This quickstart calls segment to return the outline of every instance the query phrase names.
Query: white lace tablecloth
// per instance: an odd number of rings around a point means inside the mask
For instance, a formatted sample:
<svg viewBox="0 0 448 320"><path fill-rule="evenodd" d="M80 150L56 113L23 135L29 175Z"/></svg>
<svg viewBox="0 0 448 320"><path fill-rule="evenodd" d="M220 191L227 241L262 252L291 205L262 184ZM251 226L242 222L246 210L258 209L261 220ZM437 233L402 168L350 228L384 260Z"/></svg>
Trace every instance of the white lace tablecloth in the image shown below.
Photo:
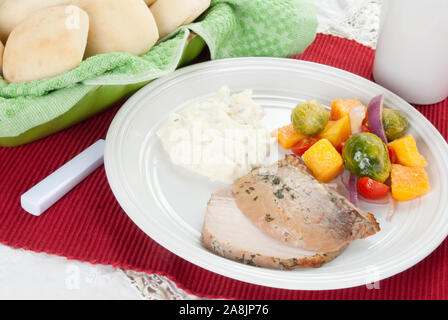
<svg viewBox="0 0 448 320"><path fill-rule="evenodd" d="M65 258L27 251L13 249L0 244L0 299L147 299L197 299L197 297L187 294L167 278L159 275L125 271L106 266L97 266L77 261L70 261ZM353 39L365 45L375 48L378 32L380 7L382 0L309 0L316 4L319 22L318 32Z"/></svg>
<svg viewBox="0 0 448 320"><path fill-rule="evenodd" d="M367 46L375 48L378 36L379 18L382 0L311 0L316 4L319 22L318 33L330 34L341 37L353 39Z"/></svg>

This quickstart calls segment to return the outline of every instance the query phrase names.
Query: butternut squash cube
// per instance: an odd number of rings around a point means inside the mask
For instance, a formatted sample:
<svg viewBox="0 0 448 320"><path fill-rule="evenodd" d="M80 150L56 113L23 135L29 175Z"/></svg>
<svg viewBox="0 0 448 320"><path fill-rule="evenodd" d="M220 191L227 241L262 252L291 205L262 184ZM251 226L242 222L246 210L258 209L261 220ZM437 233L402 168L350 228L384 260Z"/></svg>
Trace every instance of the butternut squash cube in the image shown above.
<svg viewBox="0 0 448 320"><path fill-rule="evenodd" d="M344 117L349 115L351 109L357 106L363 106L363 105L359 100L355 98L356 99L336 99L332 101L331 106L330 116L330 120L338 120Z"/></svg>
<svg viewBox="0 0 448 320"><path fill-rule="evenodd" d="M319 135L321 138L329 140L333 145L333 146L337 147L343 142L351 136L351 131L350 120L349 116L347 116L335 121L329 121L327 125L323 131Z"/></svg>
<svg viewBox="0 0 448 320"><path fill-rule="evenodd" d="M415 140L411 134L409 134L404 137L393 141L388 144L391 148L393 148L397 156L397 162L402 165L412 167L423 167L427 166L427 163L423 156L419 152Z"/></svg>
<svg viewBox="0 0 448 320"><path fill-rule="evenodd" d="M392 164L391 179L391 189L393 198L398 201L406 201L422 196L430 191L430 185L429 181L428 176L424 168L418 167L408 167L397 164Z"/></svg>
<svg viewBox="0 0 448 320"><path fill-rule="evenodd" d="M302 155L302 159L318 181L325 183L330 181L336 177L342 171L343 167L343 161L342 157L335 148L329 140L325 139L321 139L312 146Z"/></svg>
<svg viewBox="0 0 448 320"><path fill-rule="evenodd" d="M290 124L276 130L271 133L271 136L276 137L281 145L286 149L289 149L295 145L300 141L306 137L295 130L292 124Z"/></svg>

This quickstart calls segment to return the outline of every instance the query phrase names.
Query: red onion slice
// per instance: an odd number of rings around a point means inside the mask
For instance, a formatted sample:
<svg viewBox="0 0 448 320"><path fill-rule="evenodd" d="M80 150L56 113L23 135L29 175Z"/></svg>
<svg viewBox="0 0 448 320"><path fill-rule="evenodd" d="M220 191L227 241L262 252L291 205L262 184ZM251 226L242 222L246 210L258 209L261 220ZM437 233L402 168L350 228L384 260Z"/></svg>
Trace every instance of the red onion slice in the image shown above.
<svg viewBox="0 0 448 320"><path fill-rule="evenodd" d="M393 198L391 194L389 192L387 197L389 202L389 205L386 217L386 221L390 221L395 212L395 203Z"/></svg>
<svg viewBox="0 0 448 320"><path fill-rule="evenodd" d="M332 183L327 183L326 186L330 189L334 191L337 191L338 187L338 184L335 182L330 182Z"/></svg>
<svg viewBox="0 0 448 320"><path fill-rule="evenodd" d="M383 142L387 144L387 140L383 126L382 117L383 105L384 99L384 95L382 94L373 98L370 102L367 109L367 119L369 127L373 134L377 135Z"/></svg>
<svg viewBox="0 0 448 320"><path fill-rule="evenodd" d="M358 179L354 174L350 174L349 183L349 199L352 204L357 207L358 207L359 204L358 199L357 185Z"/></svg>
<svg viewBox="0 0 448 320"><path fill-rule="evenodd" d="M349 181L351 173L346 169L344 169L340 176L340 179L344 187L348 190L349 188Z"/></svg>

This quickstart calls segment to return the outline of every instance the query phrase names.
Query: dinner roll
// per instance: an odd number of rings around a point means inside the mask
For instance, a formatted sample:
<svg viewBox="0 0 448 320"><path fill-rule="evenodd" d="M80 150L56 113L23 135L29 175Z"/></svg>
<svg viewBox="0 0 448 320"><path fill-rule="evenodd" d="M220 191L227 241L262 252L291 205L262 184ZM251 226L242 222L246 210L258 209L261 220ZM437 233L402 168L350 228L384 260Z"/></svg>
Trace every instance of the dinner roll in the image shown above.
<svg viewBox="0 0 448 320"><path fill-rule="evenodd" d="M157 41L159 37L156 23L149 9L143 0L80 0L77 4L88 13L91 21L86 52L87 57L98 54L116 52L127 52L136 55L140 55L147 52Z"/></svg>
<svg viewBox="0 0 448 320"><path fill-rule="evenodd" d="M2 64L3 58L4 46L0 40L0 76L2 73Z"/></svg>
<svg viewBox="0 0 448 320"><path fill-rule="evenodd" d="M0 40L5 43L7 38L14 28L16 26L27 17L34 12L40 9L60 5L65 5L70 4L73 0L4 0L2 1L0 0Z"/></svg>
<svg viewBox="0 0 448 320"><path fill-rule="evenodd" d="M144 0L147 5L149 6L153 4L156 0Z"/></svg>
<svg viewBox="0 0 448 320"><path fill-rule="evenodd" d="M89 23L89 18L86 12L75 6L57 6L38 10L14 28L6 43L3 58L3 74L5 79L12 83L17 83L53 77L78 66L82 60L87 42ZM75 8L77 12L77 18L74 24L70 24L70 16Z"/></svg>
<svg viewBox="0 0 448 320"><path fill-rule="evenodd" d="M192 22L202 14L210 5L210 0L157 0L150 8L158 26L160 37L164 37L178 28L179 26L188 24Z"/></svg>

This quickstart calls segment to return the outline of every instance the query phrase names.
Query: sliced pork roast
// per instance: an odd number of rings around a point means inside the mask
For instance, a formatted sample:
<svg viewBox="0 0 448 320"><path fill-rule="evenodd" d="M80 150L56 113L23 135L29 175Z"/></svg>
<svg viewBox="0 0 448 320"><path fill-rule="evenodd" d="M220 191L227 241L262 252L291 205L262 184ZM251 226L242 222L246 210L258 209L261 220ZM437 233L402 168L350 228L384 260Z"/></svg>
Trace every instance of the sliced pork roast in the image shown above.
<svg viewBox="0 0 448 320"><path fill-rule="evenodd" d="M287 245L307 250L327 253L332 252L337 252L346 246L351 241L367 237L374 234L380 230L379 226L372 214L364 212L357 208L347 199L324 184L320 183L310 174L300 158L288 154L285 159L270 166L258 168L235 182L233 188L237 206L252 223L267 234ZM247 232L243 235L248 242L251 237L251 232Z"/></svg>
<svg viewBox="0 0 448 320"><path fill-rule="evenodd" d="M231 189L224 189L213 193L208 204L202 231L202 241L205 247L218 255L247 264L262 267L289 270L301 267L319 267L324 263L330 261L336 257L342 252L344 248L332 253L310 251L287 245L265 233L251 222L239 209L236 204L234 195Z"/></svg>

